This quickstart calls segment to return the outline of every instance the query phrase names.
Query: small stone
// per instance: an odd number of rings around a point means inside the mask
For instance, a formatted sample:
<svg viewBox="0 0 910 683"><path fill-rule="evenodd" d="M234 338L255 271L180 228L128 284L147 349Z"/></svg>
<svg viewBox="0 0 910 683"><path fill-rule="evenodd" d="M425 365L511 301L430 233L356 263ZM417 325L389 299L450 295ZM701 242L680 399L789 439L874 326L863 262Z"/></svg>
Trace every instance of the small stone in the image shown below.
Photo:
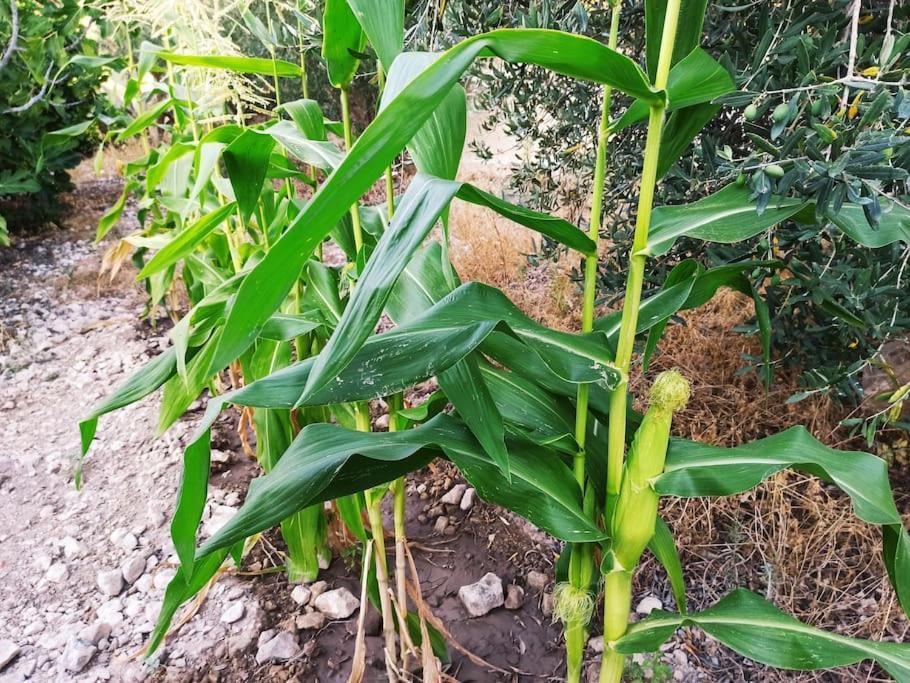
<svg viewBox="0 0 910 683"><path fill-rule="evenodd" d="M211 537L233 518L237 512L237 508L225 505L216 504L212 506L209 518L202 524L203 532L206 536Z"/></svg>
<svg viewBox="0 0 910 683"><path fill-rule="evenodd" d="M62 541L62 545L64 556L68 559L77 559L85 556L88 551L87 546L71 536L67 536Z"/></svg>
<svg viewBox="0 0 910 683"><path fill-rule="evenodd" d="M448 491L440 500L441 504L455 505L459 505L467 487L465 484L457 484Z"/></svg>
<svg viewBox="0 0 910 683"><path fill-rule="evenodd" d="M74 673L82 671L95 654L97 650L95 646L75 638L70 640L63 654L63 665L65 670Z"/></svg>
<svg viewBox="0 0 910 683"><path fill-rule="evenodd" d="M602 653L604 650L604 641L603 636L594 636L589 639L587 643L587 648L591 651L598 654Z"/></svg>
<svg viewBox="0 0 910 683"><path fill-rule="evenodd" d="M58 583L66 579L68 575L68 569L66 565L59 563L53 563L48 569L46 573L46 579L53 583Z"/></svg>
<svg viewBox="0 0 910 683"><path fill-rule="evenodd" d="M554 607L554 598L552 593L544 593L541 598L541 611L544 616L548 617L552 616Z"/></svg>
<svg viewBox="0 0 910 683"><path fill-rule="evenodd" d="M647 596L640 601L636 607L636 612L643 615L647 615L656 609L662 609L663 606L661 600L653 596Z"/></svg>
<svg viewBox="0 0 910 683"><path fill-rule="evenodd" d="M328 590L328 585L326 581L316 581L309 586L311 594L311 600L313 600Z"/></svg>
<svg viewBox="0 0 910 683"><path fill-rule="evenodd" d="M305 614L297 615L295 623L297 628L301 630L318 630L324 627L325 621L325 615L321 612L316 611Z"/></svg>
<svg viewBox="0 0 910 683"><path fill-rule="evenodd" d="M13 642L5 639L0 641L0 672L14 659L20 654L20 647Z"/></svg>
<svg viewBox="0 0 910 683"><path fill-rule="evenodd" d="M427 487L426 483L421 483L416 486L416 491L418 494L422 494L427 491Z"/></svg>
<svg viewBox="0 0 910 683"><path fill-rule="evenodd" d="M388 414L383 414L376 419L374 423L376 429L380 431L384 431L388 429L390 419Z"/></svg>
<svg viewBox="0 0 910 683"><path fill-rule="evenodd" d="M212 449L211 451L210 458L212 463L223 464L228 464L231 460L231 452L222 451L217 449Z"/></svg>
<svg viewBox="0 0 910 683"><path fill-rule="evenodd" d="M133 584L145 571L146 565L146 561L142 556L137 555L124 562L121 566L121 571L123 578L128 584Z"/></svg>
<svg viewBox="0 0 910 683"><path fill-rule="evenodd" d="M506 609L517 610L523 606L525 599L525 593L523 588L515 584L508 584L506 591L506 595L504 605Z"/></svg>
<svg viewBox="0 0 910 683"><path fill-rule="evenodd" d="M135 549L138 544L138 540L136 536L131 532L127 532L120 538L118 544L123 550L127 551L131 551Z"/></svg>
<svg viewBox="0 0 910 683"><path fill-rule="evenodd" d="M447 516L441 516L436 519L434 526L434 531L437 533L443 533L448 526L449 521Z"/></svg>
<svg viewBox="0 0 910 683"><path fill-rule="evenodd" d="M529 588L539 591L543 591L546 587L550 580L546 574L536 571L531 571L527 574L526 581Z"/></svg>
<svg viewBox="0 0 910 683"><path fill-rule="evenodd" d="M176 574L176 570L172 568L163 568L154 574L153 583L154 588L158 590L165 590L170 582Z"/></svg>
<svg viewBox="0 0 910 683"><path fill-rule="evenodd" d="M115 569L98 572L96 578L98 586L104 594L113 597L119 595L123 588L123 576L120 569Z"/></svg>
<svg viewBox="0 0 910 683"><path fill-rule="evenodd" d="M101 620L97 620L91 625L87 626L80 631L78 636L79 640L94 645L98 645L100 641L107 638L111 633L112 630L111 625Z"/></svg>
<svg viewBox="0 0 910 683"><path fill-rule="evenodd" d="M291 596L294 602L299 605L305 605L309 603L312 595L311 590L305 586L301 585L297 585L292 591Z"/></svg>
<svg viewBox="0 0 910 683"><path fill-rule="evenodd" d="M348 619L358 608L361 602L346 588L342 587L321 594L314 600L313 604L316 609L330 619Z"/></svg>
<svg viewBox="0 0 910 683"><path fill-rule="evenodd" d="M294 635L286 631L282 631L281 633L259 645L256 657L257 663L261 664L269 662L281 662L289 660L295 657L299 651L299 647L297 639Z"/></svg>
<svg viewBox="0 0 910 683"><path fill-rule="evenodd" d="M473 506L475 501L476 490L473 488L468 488L464 493L459 506L462 511L466 511L470 510Z"/></svg>
<svg viewBox="0 0 910 683"><path fill-rule="evenodd" d="M469 614L474 617L483 616L495 608L504 605L504 600L501 579L495 574L488 572L477 582L463 586L458 590L458 595Z"/></svg>
<svg viewBox="0 0 910 683"><path fill-rule="evenodd" d="M221 616L220 621L226 624L232 624L242 619L245 613L245 608L243 602L237 601L230 604L224 611Z"/></svg>
<svg viewBox="0 0 910 683"><path fill-rule="evenodd" d="M268 641L275 637L276 633L276 629L268 629L260 633L257 643L257 647L260 647Z"/></svg>

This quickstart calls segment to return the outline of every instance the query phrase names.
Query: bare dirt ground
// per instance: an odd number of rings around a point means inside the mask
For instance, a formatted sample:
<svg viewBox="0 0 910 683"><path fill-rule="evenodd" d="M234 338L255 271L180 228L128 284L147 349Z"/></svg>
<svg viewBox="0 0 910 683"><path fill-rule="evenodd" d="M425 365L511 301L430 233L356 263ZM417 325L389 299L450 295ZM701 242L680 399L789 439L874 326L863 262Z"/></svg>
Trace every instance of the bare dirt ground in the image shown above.
<svg viewBox="0 0 910 683"><path fill-rule="evenodd" d="M307 628L313 605L297 603L283 573L269 573L283 550L278 534L268 534L239 570L227 570L196 610L187 611L155 661L139 657L175 562L167 526L177 489L183 445L202 409L201 403L161 438L155 438L156 400L148 400L102 418L80 492L73 487L72 467L78 448L77 421L131 371L166 347L166 320L139 322L144 300L128 264L113 284L97 281L101 250L90 242L95 222L118 189L108 181L81 182L69 231L23 240L0 254L0 614L0 681L345 681L350 669L357 615ZM682 543L692 607L705 607L735 585L747 585L815 624L862 637L907 639L908 627L882 574L877 532L852 520L843 496L803 477L781 476L753 493L720 503L674 503L663 510ZM427 604L466 649L497 667L480 666L452 647L448 673L459 682L561 680L562 653L558 627L549 623L549 598L558 546L519 520L478 502L468 506L440 502L460 481L448 464L440 463L408 478L408 526ZM698 348L698 354L667 351L655 358L655 368L679 366L695 381L693 404L678 425L679 432L719 443L736 443L806 420L817 435L827 436L833 422L827 405L811 404L782 408L787 383L766 394L735 372L754 342L730 331L745 312L741 300L723 299L668 331L668 348ZM453 254L465 279L482 279L508 289L534 316L569 329L576 299L567 266L546 270L528 268L521 255L530 245L509 227L469 213L454 216ZM818 676L773 673L739 658L697 632L683 629L655 659L635 658L629 680L737 681L794 680L881 680L880 673L865 665ZM215 444L221 455L212 480L205 532L209 533L236 509L256 468L238 446L235 414L225 413L216 425ZM457 590L489 572L523 590L525 599L476 619L467 615ZM673 605L660 568L649 560L637 580L635 603ZM360 596L357 561L343 554L320 577L329 589L343 587ZM367 681L384 680L378 617L371 607L367 616ZM274 635L287 633L294 650L286 661L269 661L260 656ZM588 652L592 668L597 668L596 633Z"/></svg>

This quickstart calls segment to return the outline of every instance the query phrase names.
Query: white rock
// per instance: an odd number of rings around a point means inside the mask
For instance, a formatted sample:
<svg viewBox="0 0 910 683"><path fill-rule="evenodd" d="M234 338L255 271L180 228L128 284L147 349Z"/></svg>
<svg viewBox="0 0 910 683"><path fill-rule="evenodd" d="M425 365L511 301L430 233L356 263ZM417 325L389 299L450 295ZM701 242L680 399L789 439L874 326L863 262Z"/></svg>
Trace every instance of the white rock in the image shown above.
<svg viewBox="0 0 910 683"><path fill-rule="evenodd" d="M504 605L506 609L515 610L521 609L525 601L525 593L524 589L516 584L509 584L506 589L506 593Z"/></svg>
<svg viewBox="0 0 910 683"><path fill-rule="evenodd" d="M78 638L82 641L96 646L102 640L108 638L112 630L111 625L99 619L91 625L87 626L80 631Z"/></svg>
<svg viewBox="0 0 910 683"><path fill-rule="evenodd" d="M67 536L62 541L63 552L65 557L69 559L77 559L83 557L87 554L88 550L87 546L71 536Z"/></svg>
<svg viewBox="0 0 910 683"><path fill-rule="evenodd" d="M220 617L220 622L227 624L232 624L242 619L245 613L245 608L243 603L239 601L234 602L229 604Z"/></svg>
<svg viewBox="0 0 910 683"><path fill-rule="evenodd" d="M223 464L229 463L231 459L231 453L223 451L216 449L211 450L210 458L212 463L216 463Z"/></svg>
<svg viewBox="0 0 910 683"><path fill-rule="evenodd" d="M325 621L325 617L320 611L314 611L309 613L298 615L295 622L298 629L303 630L318 630L324 627Z"/></svg>
<svg viewBox="0 0 910 683"><path fill-rule="evenodd" d="M456 484L440 499L440 503L451 505L459 505L467 487L465 484Z"/></svg>
<svg viewBox="0 0 910 683"><path fill-rule="evenodd" d="M636 607L636 612L643 615L647 615L656 609L662 609L663 606L661 600L653 596L647 596L638 603Z"/></svg>
<svg viewBox="0 0 910 683"><path fill-rule="evenodd" d="M165 590L170 582L176 574L176 569L170 568L162 568L154 574L153 583L154 587L158 590Z"/></svg>
<svg viewBox="0 0 910 683"><path fill-rule="evenodd" d="M140 554L129 559L121 565L121 571L123 578L128 584L132 584L144 573L146 566L146 561Z"/></svg>
<svg viewBox="0 0 910 683"><path fill-rule="evenodd" d="M131 551L135 549L138 544L138 540L136 536L130 532L126 532L120 539L118 544L123 550L127 551Z"/></svg>
<svg viewBox="0 0 910 683"><path fill-rule="evenodd" d="M45 576L47 580L53 583L58 583L66 579L68 575L68 569L66 565L59 563L53 563L48 569Z"/></svg>
<svg viewBox="0 0 910 683"><path fill-rule="evenodd" d="M504 604L504 597L501 579L495 574L488 572L477 582L463 586L458 590L458 595L469 614L474 617L479 617Z"/></svg>
<svg viewBox="0 0 910 683"><path fill-rule="evenodd" d="M119 595L123 588L123 576L120 569L98 571L96 578L97 583L101 591L106 595L113 597Z"/></svg>
<svg viewBox="0 0 910 683"><path fill-rule="evenodd" d="M297 639L294 635L286 631L282 631L272 638L259 645L256 657L257 663L262 664L268 662L280 662L289 660L295 657L299 651L299 647Z"/></svg>
<svg viewBox="0 0 910 683"><path fill-rule="evenodd" d="M590 638L587 643L587 648L591 651L598 654L602 653L604 650L604 640L603 636L596 636Z"/></svg>
<svg viewBox="0 0 910 683"><path fill-rule="evenodd" d="M83 670L97 651L96 647L93 645L75 638L70 640L63 654L63 665L64 669L70 672L75 673Z"/></svg>
<svg viewBox="0 0 910 683"><path fill-rule="evenodd" d="M111 543L115 545L119 545L122 538L129 532L123 528L117 528L110 534L109 539Z"/></svg>
<svg viewBox="0 0 910 683"><path fill-rule="evenodd" d="M312 595L310 589L302 585L298 585L292 590L291 597L297 605L305 605L309 603Z"/></svg>
<svg viewBox="0 0 910 683"><path fill-rule="evenodd" d="M133 587L139 592L144 593L148 593L152 589L153 585L153 579L151 575L147 574L144 574L137 579Z"/></svg>
<svg viewBox="0 0 910 683"><path fill-rule="evenodd" d="M8 665L11 661L17 657L20 652L20 647L10 640L0 640L0 671Z"/></svg>
<svg viewBox="0 0 910 683"><path fill-rule="evenodd" d="M342 587L321 594L315 599L313 604L316 609L330 619L346 619L352 615L358 608L360 604L359 599L354 596L347 588Z"/></svg>
<svg viewBox="0 0 910 683"><path fill-rule="evenodd" d="M529 571L526 578L528 587L542 592L546 587L550 580L547 574L536 571Z"/></svg>
<svg viewBox="0 0 910 683"><path fill-rule="evenodd" d="M97 618L115 629L121 625L124 620L122 612L122 603L118 598L104 603L97 611Z"/></svg>
<svg viewBox="0 0 910 683"><path fill-rule="evenodd" d="M326 581L316 581L309 586L311 593L311 600L316 598L320 595L328 590L328 585Z"/></svg>
<svg viewBox="0 0 910 683"><path fill-rule="evenodd" d="M462 511L466 511L470 510L473 506L475 501L476 490L473 488L468 488L464 493L459 506Z"/></svg>
<svg viewBox="0 0 910 683"><path fill-rule="evenodd" d="M202 524L203 533L208 536L212 536L231 520L236 513L238 509L230 506L216 504L212 506L210 514L207 520Z"/></svg>

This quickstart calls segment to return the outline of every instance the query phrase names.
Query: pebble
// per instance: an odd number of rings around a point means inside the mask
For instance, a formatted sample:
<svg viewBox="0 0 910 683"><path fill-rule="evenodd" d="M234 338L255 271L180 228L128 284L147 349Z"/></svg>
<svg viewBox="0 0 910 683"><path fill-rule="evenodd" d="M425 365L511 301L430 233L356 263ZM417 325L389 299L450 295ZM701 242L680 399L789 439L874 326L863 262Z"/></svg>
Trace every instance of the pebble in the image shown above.
<svg viewBox="0 0 910 683"><path fill-rule="evenodd" d="M552 616L554 607L554 598L552 593L543 593L541 600L541 611L543 615L548 617Z"/></svg>
<svg viewBox="0 0 910 683"><path fill-rule="evenodd" d="M459 505L467 487L465 484L456 484L440 499L440 503L455 506Z"/></svg>
<svg viewBox="0 0 910 683"><path fill-rule="evenodd" d="M311 598L312 594L311 590L305 586L301 585L298 585L292 590L291 597L296 604L300 605L304 605L308 604Z"/></svg>
<svg viewBox="0 0 910 683"><path fill-rule="evenodd" d="M449 522L448 517L443 515L437 518L434 525L434 531L437 533L443 533L448 526Z"/></svg>
<svg viewBox="0 0 910 683"><path fill-rule="evenodd" d="M120 594L123 588L123 576L120 569L100 571L96 575L97 584L102 592L106 595L114 597Z"/></svg>
<svg viewBox="0 0 910 683"><path fill-rule="evenodd" d="M330 619L347 619L357 610L360 605L359 599L352 594L347 588L342 587L321 594L314 600L313 604L316 609Z"/></svg>
<svg viewBox="0 0 910 683"><path fill-rule="evenodd" d="M319 610L305 614L299 615L296 617L295 624L298 629L303 630L320 630L325 624L325 617Z"/></svg>
<svg viewBox="0 0 910 683"><path fill-rule="evenodd" d="M256 658L257 663L261 664L269 662L280 662L289 660L295 657L299 651L299 647L296 636L286 631L280 633L260 644L257 651Z"/></svg>
<svg viewBox="0 0 910 683"><path fill-rule="evenodd" d="M59 563L53 563L48 569L46 573L46 579L51 582L58 583L66 579L69 573L66 565Z"/></svg>
<svg viewBox="0 0 910 683"><path fill-rule="evenodd" d="M526 581L529 588L539 591L543 591L546 587L550 580L547 574L536 571L531 571L527 573Z"/></svg>
<svg viewBox="0 0 910 683"><path fill-rule="evenodd" d="M71 536L67 536L62 541L62 545L64 556L68 559L77 559L85 556L88 551L87 546Z"/></svg>
<svg viewBox="0 0 910 683"><path fill-rule="evenodd" d="M504 605L504 599L501 579L495 574L488 572L479 581L461 587L458 592L459 597L469 614L474 617L483 616L495 608Z"/></svg>
<svg viewBox="0 0 910 683"><path fill-rule="evenodd" d="M109 637L112 630L111 625L99 619L92 624L82 629L79 633L78 638L82 641L93 645L97 645L103 640Z"/></svg>
<svg viewBox="0 0 910 683"><path fill-rule="evenodd" d="M121 571L123 579L129 584L133 584L145 572L146 566L146 561L140 554L129 559L121 565Z"/></svg>
<svg viewBox="0 0 910 683"><path fill-rule="evenodd" d="M636 612L643 615L647 615L656 609L662 609L663 606L661 600L653 596L647 596L638 603L636 607Z"/></svg>
<svg viewBox="0 0 910 683"><path fill-rule="evenodd" d="M95 646L75 638L70 640L63 654L63 666L65 670L74 673L82 671L95 654L97 650Z"/></svg>
<svg viewBox="0 0 910 683"><path fill-rule="evenodd" d="M587 648L591 651L598 654L602 653L604 650L604 640L603 636L594 636L589 639L587 643Z"/></svg>
<svg viewBox="0 0 910 683"><path fill-rule="evenodd" d="M17 657L20 652L20 647L10 640L0 640L0 670L6 667L11 661Z"/></svg>
<svg viewBox="0 0 910 683"><path fill-rule="evenodd" d="M515 584L508 584L506 591L506 595L504 605L506 609L514 610L518 610L524 605L525 597L525 593L523 588Z"/></svg>
<svg viewBox="0 0 910 683"><path fill-rule="evenodd" d="M156 590L165 590L170 582L176 574L176 570L172 568L164 568L155 573L153 580L153 585Z"/></svg>
<svg viewBox="0 0 910 683"><path fill-rule="evenodd" d="M138 539L134 534L130 532L126 532L119 540L118 545L124 550L128 552L134 550L138 545Z"/></svg>
<svg viewBox="0 0 910 683"><path fill-rule="evenodd" d="M242 619L245 613L245 608L243 602L237 601L229 604L223 612L220 619L221 622L227 624L232 624Z"/></svg>
<svg viewBox="0 0 910 683"><path fill-rule="evenodd" d="M311 594L311 600L312 600L318 597L328 589L328 583L325 581L316 581L309 586Z"/></svg>
<svg viewBox="0 0 910 683"><path fill-rule="evenodd" d="M466 511L470 510L473 506L475 501L476 491L474 488L468 488L464 493L459 506L462 511Z"/></svg>

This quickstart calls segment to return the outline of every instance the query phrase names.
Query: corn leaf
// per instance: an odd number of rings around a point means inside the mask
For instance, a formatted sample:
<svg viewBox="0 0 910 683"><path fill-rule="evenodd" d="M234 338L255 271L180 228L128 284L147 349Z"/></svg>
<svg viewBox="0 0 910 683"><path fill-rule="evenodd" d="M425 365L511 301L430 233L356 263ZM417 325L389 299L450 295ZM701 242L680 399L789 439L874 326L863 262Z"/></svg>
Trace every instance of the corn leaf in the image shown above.
<svg viewBox="0 0 910 683"><path fill-rule="evenodd" d="M388 73L394 60L403 49L404 35L404 0L347 0L352 11L375 51L383 68Z"/></svg>
<svg viewBox="0 0 910 683"><path fill-rule="evenodd" d="M673 595L680 613L684 615L687 611L684 574L675 541L668 525L662 518L658 517L656 523L654 535L647 546L667 572Z"/></svg>
<svg viewBox="0 0 910 683"><path fill-rule="evenodd" d="M171 266L188 255L214 230L232 214L238 206L232 201L207 214L175 235L171 240L148 261L136 277L137 280L144 279Z"/></svg>
<svg viewBox="0 0 910 683"><path fill-rule="evenodd" d="M326 141L326 136L323 111L317 101L310 99L299 99L284 103L278 107L278 110L287 112L300 132L309 140Z"/></svg>
<svg viewBox="0 0 910 683"><path fill-rule="evenodd" d="M898 681L910 681L910 644L867 641L829 633L805 624L786 614L761 597L745 589L736 589L709 609L694 614L682 615L659 611L630 627L628 633L613 644L617 650L624 653L656 651L678 628L688 625L697 626L711 636L743 656L773 667L800 670L829 669L873 660Z"/></svg>
<svg viewBox="0 0 910 683"><path fill-rule="evenodd" d="M374 182L419 129L468 67L478 57L496 55L509 61L534 63L566 75L610 84L631 95L653 101L663 96L653 91L638 66L629 59L593 40L556 31L532 29L503 29L471 38L450 49L414 79L369 125L341 164L327 179L282 236L246 278L229 313L219 347L212 360L211 372L224 367L243 352L255 339L258 329L281 304L297 277L302 263L337 224L347 210Z"/></svg>
<svg viewBox="0 0 910 683"><path fill-rule="evenodd" d="M364 50L366 38L347 0L325 0L323 19L323 34L322 55L325 61L329 79L332 85L337 88L346 88L354 78L360 61L358 54Z"/></svg>
<svg viewBox="0 0 910 683"><path fill-rule="evenodd" d="M707 0L681 0L671 62L671 66L681 61L696 48L701 37ZM647 71L653 80L657 71L665 16L667 11L667 0L645 0L646 47L646 57Z"/></svg>
<svg viewBox="0 0 910 683"><path fill-rule="evenodd" d="M270 77L274 75L281 77L300 77L301 69L299 65L286 61L261 58L226 55L201 55L181 54L158 51L158 56L172 64L217 69L223 69L238 73L266 75Z"/></svg>
<svg viewBox="0 0 910 683"><path fill-rule="evenodd" d="M242 220L247 221L256 209L269 166L269 162L274 142L272 138L264 137L254 130L246 130L229 144L223 151L222 155Z"/></svg>
<svg viewBox="0 0 910 683"><path fill-rule="evenodd" d="M803 427L793 427L785 431L754 442L733 448L716 447L678 439L671 440L664 473L655 479L654 487L660 494L684 497L720 496L736 494L752 488L771 475L788 468L799 470L833 483L850 497L855 514L864 521L885 527L884 561L904 612L910 612L910 575L898 571L910 565L910 541L891 493L887 465L882 459L865 452L844 452L824 446Z"/></svg>
<svg viewBox="0 0 910 683"><path fill-rule="evenodd" d="M799 200L783 199L759 213L750 198L748 189L732 184L705 198L687 205L665 206L654 209L647 246L647 253L654 256L666 253L679 237L683 236L709 241L728 243L744 240L796 215L805 205Z"/></svg>

